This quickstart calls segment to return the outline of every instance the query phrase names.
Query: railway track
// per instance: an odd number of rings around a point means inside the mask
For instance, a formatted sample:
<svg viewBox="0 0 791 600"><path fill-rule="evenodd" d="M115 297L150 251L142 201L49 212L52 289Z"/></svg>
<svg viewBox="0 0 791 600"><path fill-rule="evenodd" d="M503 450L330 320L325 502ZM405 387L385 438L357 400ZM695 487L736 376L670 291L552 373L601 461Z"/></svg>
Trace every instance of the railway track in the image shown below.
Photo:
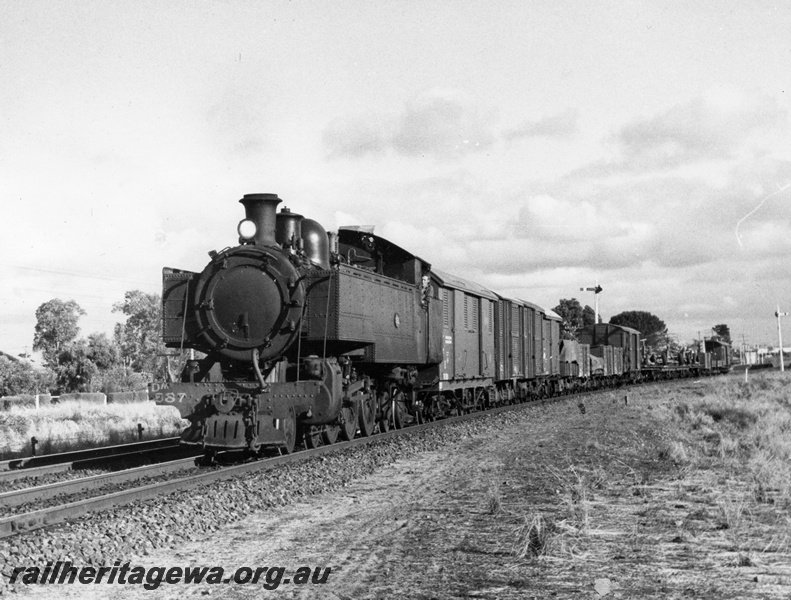
<svg viewBox="0 0 791 600"><path fill-rule="evenodd" d="M379 434L365 438L357 438L351 441L322 446L316 449L300 451L292 454L205 470L188 476L157 482L25 513L13 515L0 519L0 539L45 527L90 513L128 504L135 501L148 499L175 491L187 490L256 471L264 471L283 465L305 460L323 455L373 443L395 437L417 433L439 426L470 420L510 410L533 407L539 403L528 403L520 405L510 405L483 412L476 412ZM37 488L32 488L25 494L26 501L35 500ZM7 498L22 497L12 493ZM69 489L64 485L60 490Z"/></svg>
<svg viewBox="0 0 791 600"><path fill-rule="evenodd" d="M31 503L40 502L61 496L68 496L97 490L110 485L119 485L145 478L152 478L196 467L196 460L193 456L156 464L137 467L114 472L100 474L43 485L8 491L0 494L0 509L8 507L16 507Z"/></svg>
<svg viewBox="0 0 791 600"><path fill-rule="evenodd" d="M104 447L85 450L17 459L0 462L0 483L75 470L98 468L104 468L109 464L139 463L149 461L170 453L171 457L183 456L188 453L184 448L179 446L179 437L172 437L163 439Z"/></svg>
<svg viewBox="0 0 791 600"><path fill-rule="evenodd" d="M195 473L183 477L173 478L6 517L0 519L0 538L10 537L52 525L87 514L152 498L172 492L187 490L258 471L265 471L279 466L306 460L327 454L372 444L395 437L423 432L435 427L476 419L512 410L538 408L549 402L571 400L582 402L587 398L616 391L612 389L603 389L574 395L560 396L541 401L499 407L486 411L460 415L371 436L300 451L293 454L268 458L209 469L204 468ZM193 468L196 460L192 457L157 465L152 465L65 482L10 492L0 495L0 506L19 506L62 495L73 495L141 479L162 476ZM621 388L618 392L625 392L629 388Z"/></svg>

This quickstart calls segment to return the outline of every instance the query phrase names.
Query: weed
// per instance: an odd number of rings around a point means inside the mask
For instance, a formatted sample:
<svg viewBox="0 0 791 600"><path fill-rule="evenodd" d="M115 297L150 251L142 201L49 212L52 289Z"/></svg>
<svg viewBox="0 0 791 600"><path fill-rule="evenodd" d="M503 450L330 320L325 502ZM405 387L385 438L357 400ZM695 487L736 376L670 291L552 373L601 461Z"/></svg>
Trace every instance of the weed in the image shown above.
<svg viewBox="0 0 791 600"><path fill-rule="evenodd" d="M750 555L746 553L740 552L737 557L736 566L741 567L747 567L756 566Z"/></svg>
<svg viewBox="0 0 791 600"><path fill-rule="evenodd" d="M661 460L669 460L678 465L685 465L690 463L691 461L686 445L680 441L676 440L669 441L659 450L658 457Z"/></svg>
<svg viewBox="0 0 791 600"><path fill-rule="evenodd" d="M586 534L589 530L590 520L590 501L593 496L586 478L571 464L567 470L572 476L571 480L560 471L550 467L550 471L561 484L562 488L559 492L569 522L575 524L579 530Z"/></svg>
<svg viewBox="0 0 791 600"><path fill-rule="evenodd" d="M609 480L609 476L605 469L600 466L596 466L591 475L591 480L590 484L592 488L596 489L601 490L605 488Z"/></svg>
<svg viewBox="0 0 791 600"><path fill-rule="evenodd" d="M715 500L720 512L719 529L738 530L742 523L745 515L749 510L747 494L740 494L734 499L726 497L721 497Z"/></svg>
<svg viewBox="0 0 791 600"><path fill-rule="evenodd" d="M547 555L552 550L553 540L557 532L557 527L554 521L546 519L541 513L533 513L525 516L523 524L519 527L516 533L516 540L513 552L518 559L532 558L536 558Z"/></svg>
<svg viewBox="0 0 791 600"><path fill-rule="evenodd" d="M758 416L748 409L734 406L708 405L704 405L700 408L710 416L715 423L724 422L734 426L739 429L746 429L757 422Z"/></svg>
<svg viewBox="0 0 791 600"><path fill-rule="evenodd" d="M791 518L785 517L785 524L779 524L780 529L785 529L784 532L775 534L761 551L763 553L787 553L791 545L789 541L791 530Z"/></svg>
<svg viewBox="0 0 791 600"><path fill-rule="evenodd" d="M493 515L498 514L502 511L502 498L501 489L499 481L490 480L486 492L486 504L488 513Z"/></svg>

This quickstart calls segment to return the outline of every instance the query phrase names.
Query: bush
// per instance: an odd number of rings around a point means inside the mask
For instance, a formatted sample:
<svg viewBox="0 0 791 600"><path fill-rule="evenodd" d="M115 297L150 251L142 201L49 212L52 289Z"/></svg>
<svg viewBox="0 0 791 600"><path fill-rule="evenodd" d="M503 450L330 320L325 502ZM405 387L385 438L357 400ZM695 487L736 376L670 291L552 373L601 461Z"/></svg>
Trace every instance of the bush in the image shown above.
<svg viewBox="0 0 791 600"><path fill-rule="evenodd" d="M740 429L745 429L755 424L758 420L758 416L749 410L744 408L729 406L703 406L701 410L711 416L712 420L716 423L723 421Z"/></svg>
<svg viewBox="0 0 791 600"><path fill-rule="evenodd" d="M132 372L122 367L115 367L99 373L92 381L92 385L96 390L101 391L107 394L119 392L124 392L140 390L145 388L152 378L149 373L142 373Z"/></svg>
<svg viewBox="0 0 791 600"><path fill-rule="evenodd" d="M25 394L14 396L7 396L0 398L0 410L6 411L13 407L36 407L36 402L35 395Z"/></svg>

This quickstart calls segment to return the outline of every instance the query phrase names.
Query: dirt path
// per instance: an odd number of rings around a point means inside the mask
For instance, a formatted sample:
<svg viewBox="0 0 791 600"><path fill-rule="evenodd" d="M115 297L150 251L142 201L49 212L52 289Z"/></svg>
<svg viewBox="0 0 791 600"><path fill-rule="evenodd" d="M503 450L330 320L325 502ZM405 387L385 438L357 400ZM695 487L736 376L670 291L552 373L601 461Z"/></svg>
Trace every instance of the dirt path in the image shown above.
<svg viewBox="0 0 791 600"><path fill-rule="evenodd" d="M84 585L31 587L28 592L41 597L150 599L155 598L544 598L655 597L731 598L791 596L791 569L788 555L769 552L758 556L740 549L740 541L721 522L727 514L716 475L681 473L665 455L672 436L652 412L658 396L631 394L628 406L623 405L621 392L577 406L576 401L499 417L487 432L463 439L446 451L425 453L393 464L335 494L318 495L218 531L209 539L131 559L132 565L169 567L190 565L223 566L227 576L240 567L286 567L284 578L277 590L265 590L262 584L192 585L162 585L155 591L137 586ZM545 557L519 556L527 548L526 525L539 516L550 528ZM300 566L331 568L326 583L298 585L287 581ZM770 541L770 519L751 515L749 534Z"/></svg>

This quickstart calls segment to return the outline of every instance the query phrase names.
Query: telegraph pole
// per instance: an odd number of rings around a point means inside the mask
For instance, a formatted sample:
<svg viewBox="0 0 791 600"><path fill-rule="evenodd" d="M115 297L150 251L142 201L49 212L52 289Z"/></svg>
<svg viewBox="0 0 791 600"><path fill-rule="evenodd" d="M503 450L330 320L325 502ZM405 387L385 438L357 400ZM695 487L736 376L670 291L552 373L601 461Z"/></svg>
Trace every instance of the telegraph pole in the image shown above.
<svg viewBox="0 0 791 600"><path fill-rule="evenodd" d="M603 288L599 285L597 280L595 287L581 288L580 287L580 291L590 291L594 292L595 301L594 303L595 317L594 324L599 324L599 313L598 294L602 292Z"/></svg>
<svg viewBox="0 0 791 600"><path fill-rule="evenodd" d="M778 303L777 308L775 315L777 319L778 334L779 346L779 351L780 369L782 373L784 370L783 344L782 340L781 317L788 315L788 312L781 312Z"/></svg>

